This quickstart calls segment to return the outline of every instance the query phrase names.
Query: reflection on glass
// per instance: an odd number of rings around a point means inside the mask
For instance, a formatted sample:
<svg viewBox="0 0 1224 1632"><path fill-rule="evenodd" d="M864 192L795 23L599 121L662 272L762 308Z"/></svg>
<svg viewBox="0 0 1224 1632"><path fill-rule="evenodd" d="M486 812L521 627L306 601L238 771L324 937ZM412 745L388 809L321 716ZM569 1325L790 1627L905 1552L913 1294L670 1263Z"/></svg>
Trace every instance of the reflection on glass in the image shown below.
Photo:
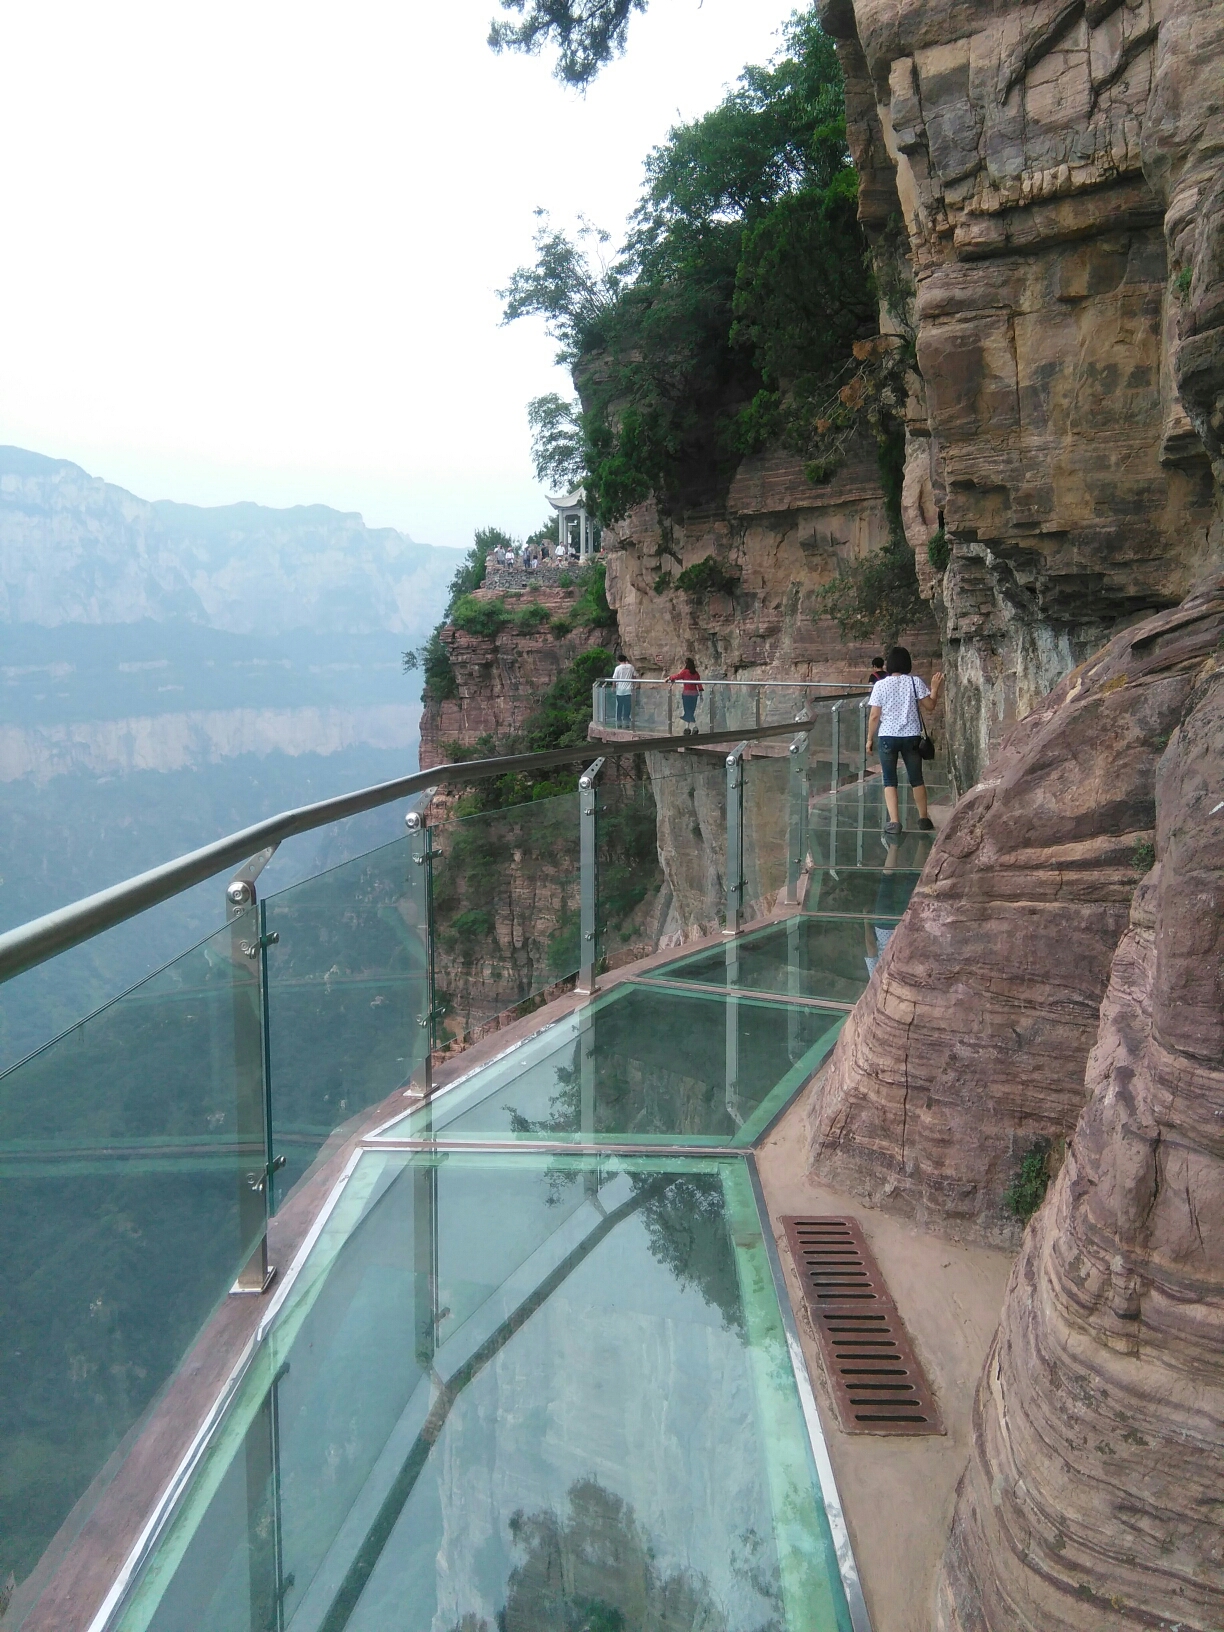
<svg viewBox="0 0 1224 1632"><path fill-rule="evenodd" d="M749 1144L810 1076L832 1046L844 1017L837 1011L784 1006L701 991L688 992L661 986L626 984L543 1031L384 1130L384 1137L710 1145Z"/></svg>
<svg viewBox="0 0 1224 1632"><path fill-rule="evenodd" d="M306 1171L331 1134L410 1079L424 1053L425 1029L419 1022L428 1009L425 868L415 862L413 839L407 836L266 899L266 930L277 939L268 949L269 1030L274 1151L287 1162L275 1185L282 1198Z"/></svg>
<svg viewBox="0 0 1224 1632"><path fill-rule="evenodd" d="M788 843L792 773L791 757L782 743L776 750L760 749L743 760L744 845L744 895L743 920L747 922L772 913L787 879Z"/></svg>
<svg viewBox="0 0 1224 1632"><path fill-rule="evenodd" d="M805 913L828 914L850 913L859 916L878 912L886 916L901 916L920 876L919 871L899 866L890 870L886 904L891 910L885 913L880 897L880 882L885 868L861 868L845 867L835 870L819 868L812 873L803 909Z"/></svg>
<svg viewBox="0 0 1224 1632"><path fill-rule="evenodd" d="M391 1154L364 1156L249 1375L173 1524L137 1584L120 1622L125 1632L263 1632L268 1626L334 1632L559 1631L583 1627L718 1632L846 1632L849 1622L750 1186L743 1162L453 1154L443 1159Z"/></svg>
<svg viewBox="0 0 1224 1632"><path fill-rule="evenodd" d="M241 949L259 934L251 911L0 1077L0 1176L5 1248L0 1260L0 1581L17 1583L11 1615L28 1606L21 1585L77 1502L182 1360L204 1322L231 1285L255 1244L249 1209L240 1217L239 1190L266 1162L262 1133L240 1124L240 1111L259 1084L258 966Z"/></svg>
<svg viewBox="0 0 1224 1632"><path fill-rule="evenodd" d="M577 794L566 793L504 808L467 808L499 795L496 783L458 801L456 808L466 814L433 828L437 987L445 1031L450 1037L466 1038L497 1016L572 976L579 969L579 818Z"/></svg>
<svg viewBox="0 0 1224 1632"><path fill-rule="evenodd" d="M867 977L862 958L863 939L862 922L852 917L823 918L797 915L781 923L753 931L735 940L669 964L658 973L672 980L853 1004L865 988ZM895 925L896 917L889 917L888 926Z"/></svg>

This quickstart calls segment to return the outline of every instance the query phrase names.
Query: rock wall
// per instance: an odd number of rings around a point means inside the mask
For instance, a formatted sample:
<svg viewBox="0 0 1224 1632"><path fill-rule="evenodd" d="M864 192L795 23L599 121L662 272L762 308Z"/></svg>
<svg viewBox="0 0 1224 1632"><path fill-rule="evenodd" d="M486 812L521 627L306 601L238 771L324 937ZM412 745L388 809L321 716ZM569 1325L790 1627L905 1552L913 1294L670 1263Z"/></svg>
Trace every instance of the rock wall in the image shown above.
<svg viewBox="0 0 1224 1632"><path fill-rule="evenodd" d="M1224 640L1223 580L1177 609L1157 615L1115 637L1106 650L1071 674L1012 731L984 779L961 799L936 841L901 928L889 943L867 994L850 1017L808 1112L813 1170L938 1229L1006 1242L1017 1234L1003 1199L1023 1155L1037 1139L1070 1136L1085 1102L1084 1070L1098 1031L1101 1000L1155 825L1155 770L1205 658Z"/></svg>
<svg viewBox="0 0 1224 1632"><path fill-rule="evenodd" d="M1220 456L1224 314L1219 277L1224 210L1219 163L1224 102L1220 7L1211 0L978 0L826 0L821 10L844 63L851 144L862 178L861 215L884 255L907 251L918 286L913 310L920 372L910 405L905 504L907 534L923 567L928 539L942 520L951 549L947 569L927 578L943 637L953 749L962 786L972 784L1006 730L1116 629L1146 612L1175 604L1224 551L1224 533L1209 455ZM906 233L899 252L892 225L898 213Z"/></svg>
<svg viewBox="0 0 1224 1632"><path fill-rule="evenodd" d="M778 451L743 461L724 502L668 520L647 504L602 535L609 603L615 608L624 649L641 674L672 673L691 652L703 674L727 678L864 678L878 644L848 643L831 619L817 615L815 592L835 576L839 567L880 548L887 540L888 526L874 453L860 449L828 483L816 487L805 478L800 460ZM680 572L712 555L738 583L731 593L694 595L673 587ZM902 636L925 672L938 656L938 634L933 621Z"/></svg>
<svg viewBox="0 0 1224 1632"><path fill-rule="evenodd" d="M1026 1235L976 1398L972 1460L962 1482L939 1590L936 1623L941 1632L1057 1632L1144 1627L1206 1632L1224 1625L1224 1164L1224 831L1219 768L1224 750L1224 671L1217 653L1196 668L1182 718L1161 760L1156 792L1155 864L1135 896L1127 932L1118 946L1086 1079L1088 1103L1052 1192Z"/></svg>

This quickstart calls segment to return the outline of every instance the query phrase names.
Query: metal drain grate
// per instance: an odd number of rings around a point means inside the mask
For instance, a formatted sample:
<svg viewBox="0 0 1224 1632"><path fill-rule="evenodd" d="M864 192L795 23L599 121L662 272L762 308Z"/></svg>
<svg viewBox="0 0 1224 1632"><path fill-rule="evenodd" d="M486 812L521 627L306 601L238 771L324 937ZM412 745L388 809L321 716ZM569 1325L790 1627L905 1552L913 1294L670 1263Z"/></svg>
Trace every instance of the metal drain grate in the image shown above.
<svg viewBox="0 0 1224 1632"><path fill-rule="evenodd" d="M931 1387L912 1349L904 1324L856 1221L846 1217L787 1217L781 1219L822 1353L843 1429L849 1433L942 1434L944 1429Z"/></svg>

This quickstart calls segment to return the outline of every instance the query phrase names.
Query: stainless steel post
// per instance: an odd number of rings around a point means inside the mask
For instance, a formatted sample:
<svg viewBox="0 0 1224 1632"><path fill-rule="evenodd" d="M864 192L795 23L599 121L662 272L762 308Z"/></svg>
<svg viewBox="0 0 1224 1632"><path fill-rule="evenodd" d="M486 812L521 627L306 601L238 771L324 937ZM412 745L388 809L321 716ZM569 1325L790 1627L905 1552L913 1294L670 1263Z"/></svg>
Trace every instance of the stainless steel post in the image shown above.
<svg viewBox="0 0 1224 1632"><path fill-rule="evenodd" d="M667 707L666 730L668 735L673 734L674 700L674 687L669 683L667 683Z"/></svg>
<svg viewBox="0 0 1224 1632"><path fill-rule="evenodd" d="M841 703L838 701L833 703L831 710L831 791L835 803L840 785L840 713Z"/></svg>
<svg viewBox="0 0 1224 1632"><path fill-rule="evenodd" d="M598 804L597 781L605 760L600 757L579 778L580 846L580 964L578 990L591 995L595 991L598 956L597 916L598 894L597 813Z"/></svg>
<svg viewBox="0 0 1224 1632"><path fill-rule="evenodd" d="M438 1303L438 1175L437 1158L419 1151L412 1158L414 1332L416 1364L423 1371L429 1371L437 1345L439 1316Z"/></svg>
<svg viewBox="0 0 1224 1632"><path fill-rule="evenodd" d="M257 899L256 879L276 849L274 845L247 860L226 888L226 911L230 929L230 954L232 979L234 1071L236 1096L236 1133L239 1160L237 1184L240 1241L250 1250L231 1292L260 1295L266 1290L276 1272L268 1263L267 1232L274 1161L271 1149L270 1080L266 958L267 946L278 938L266 936L264 915Z"/></svg>
<svg viewBox="0 0 1224 1632"><path fill-rule="evenodd" d="M856 862L858 866L862 866L864 836L866 768L867 764L866 737L868 710L869 705L864 701L859 702L859 761Z"/></svg>
<svg viewBox="0 0 1224 1632"><path fill-rule="evenodd" d="M738 938L727 939L725 947L725 976L727 991L725 1006L725 1061L724 1104L730 1119L737 1130L744 1120L740 1110L739 1077L739 1058L740 1002L737 990L740 983L739 955L740 945Z"/></svg>
<svg viewBox="0 0 1224 1632"><path fill-rule="evenodd" d="M742 742L727 757L727 813L726 917L724 933L730 935L738 933L742 921L744 884L743 759L748 743Z"/></svg>
<svg viewBox="0 0 1224 1632"><path fill-rule="evenodd" d="M419 1029L423 1031L423 1058L412 1074L412 1086L419 1097L428 1099L432 1092L432 1055L437 1046L437 1022L440 1017L436 999L436 975L433 871L435 855L432 845L432 833L420 811L411 811L406 815L405 822L410 842L410 866L422 869L422 880L425 982L424 1007L416 1022Z"/></svg>
<svg viewBox="0 0 1224 1632"><path fill-rule="evenodd" d="M284 1599L294 1579L285 1575L284 1564L280 1457L278 1387L290 1368L286 1361L276 1373L244 1436L244 1470L246 1483L248 1596L251 1627L285 1632Z"/></svg>
<svg viewBox="0 0 1224 1632"><path fill-rule="evenodd" d="M790 768L787 881L785 899L786 904L797 904L799 899L799 886L807 854L807 830L809 793L808 776L808 749L811 734L803 733L793 738L788 751Z"/></svg>
<svg viewBox="0 0 1224 1632"><path fill-rule="evenodd" d="M756 728L760 728L762 724L762 693L763 689L760 684L755 684L754 689L754 723Z"/></svg>
<svg viewBox="0 0 1224 1632"><path fill-rule="evenodd" d="M583 1144L593 1144L595 1137L595 1051L596 1015L593 1004L585 1004L579 1012L580 1100L580 1137ZM592 1162L585 1166L583 1170L584 1194L593 1199L598 1196L599 1174L597 1166Z"/></svg>

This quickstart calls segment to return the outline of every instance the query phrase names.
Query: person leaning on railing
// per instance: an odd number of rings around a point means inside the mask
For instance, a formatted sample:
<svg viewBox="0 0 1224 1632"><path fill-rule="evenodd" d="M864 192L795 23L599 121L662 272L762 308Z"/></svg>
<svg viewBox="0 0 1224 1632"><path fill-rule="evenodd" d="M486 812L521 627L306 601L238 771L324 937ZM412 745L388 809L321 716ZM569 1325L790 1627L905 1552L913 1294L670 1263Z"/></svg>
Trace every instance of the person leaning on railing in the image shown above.
<svg viewBox="0 0 1224 1632"><path fill-rule="evenodd" d="M898 756L903 760L919 813L918 830L930 832L935 828L928 815L928 799L923 777L920 743L924 734L924 720L933 716L943 681L942 672L934 673L930 689L921 678L913 675L910 651L897 645L887 654L885 678L875 683L871 691L866 747L870 754L878 734L880 764L888 819L883 832L888 838L901 835L897 773Z"/></svg>
<svg viewBox="0 0 1224 1632"><path fill-rule="evenodd" d="M692 656L686 656L683 668L668 677L671 682L684 681L682 688L683 736L694 736L698 734L695 717L698 698L704 689L699 683L700 677Z"/></svg>

